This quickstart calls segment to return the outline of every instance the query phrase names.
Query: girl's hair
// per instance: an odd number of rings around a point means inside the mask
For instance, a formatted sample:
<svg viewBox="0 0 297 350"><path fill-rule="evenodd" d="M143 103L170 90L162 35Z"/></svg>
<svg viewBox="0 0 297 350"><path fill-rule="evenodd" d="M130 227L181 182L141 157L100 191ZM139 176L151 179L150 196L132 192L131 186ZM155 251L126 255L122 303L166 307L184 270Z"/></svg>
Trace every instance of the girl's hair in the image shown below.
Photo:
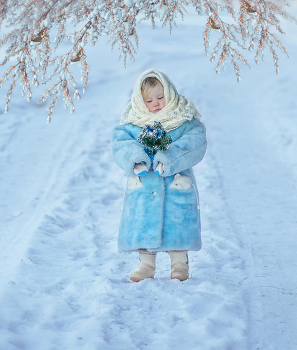
<svg viewBox="0 0 297 350"><path fill-rule="evenodd" d="M143 98L144 99L145 99L150 91L159 83L162 85L160 81L157 78L153 77L147 77L143 82L141 86L141 91Z"/></svg>

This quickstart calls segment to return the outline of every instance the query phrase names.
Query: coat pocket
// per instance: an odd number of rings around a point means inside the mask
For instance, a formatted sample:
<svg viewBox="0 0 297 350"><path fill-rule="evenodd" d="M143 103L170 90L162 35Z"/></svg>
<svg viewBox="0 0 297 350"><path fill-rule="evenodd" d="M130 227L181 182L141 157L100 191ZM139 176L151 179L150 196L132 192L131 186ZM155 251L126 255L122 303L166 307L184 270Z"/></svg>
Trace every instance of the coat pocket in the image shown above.
<svg viewBox="0 0 297 350"><path fill-rule="evenodd" d="M176 174L172 182L169 187L173 189L182 190L189 190L192 186L192 181L190 177L181 175L180 174Z"/></svg>
<svg viewBox="0 0 297 350"><path fill-rule="evenodd" d="M143 185L141 181L139 176L129 176L127 184L127 189L132 190L140 188L144 187L143 186Z"/></svg>

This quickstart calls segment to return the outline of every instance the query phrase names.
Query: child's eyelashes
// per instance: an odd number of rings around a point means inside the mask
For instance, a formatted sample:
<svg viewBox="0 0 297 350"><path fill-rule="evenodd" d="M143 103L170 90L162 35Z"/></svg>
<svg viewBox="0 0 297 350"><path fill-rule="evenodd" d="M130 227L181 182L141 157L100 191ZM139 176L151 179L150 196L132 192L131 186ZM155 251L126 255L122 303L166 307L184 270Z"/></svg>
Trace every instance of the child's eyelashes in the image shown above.
<svg viewBox="0 0 297 350"><path fill-rule="evenodd" d="M162 100L164 97L163 95L162 97L158 97L158 100ZM146 103L150 103L153 101L151 100L147 100Z"/></svg>

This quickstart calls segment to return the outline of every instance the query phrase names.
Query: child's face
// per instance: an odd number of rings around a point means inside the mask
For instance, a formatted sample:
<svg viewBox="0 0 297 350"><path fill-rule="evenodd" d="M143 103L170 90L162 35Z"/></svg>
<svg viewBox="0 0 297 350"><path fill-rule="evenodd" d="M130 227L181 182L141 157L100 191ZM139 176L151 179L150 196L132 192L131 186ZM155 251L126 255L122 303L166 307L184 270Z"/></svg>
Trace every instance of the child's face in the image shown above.
<svg viewBox="0 0 297 350"><path fill-rule="evenodd" d="M164 93L164 89L161 83L158 83L155 87L150 90L147 96L144 100L145 103L150 112L156 113L165 107L166 103Z"/></svg>

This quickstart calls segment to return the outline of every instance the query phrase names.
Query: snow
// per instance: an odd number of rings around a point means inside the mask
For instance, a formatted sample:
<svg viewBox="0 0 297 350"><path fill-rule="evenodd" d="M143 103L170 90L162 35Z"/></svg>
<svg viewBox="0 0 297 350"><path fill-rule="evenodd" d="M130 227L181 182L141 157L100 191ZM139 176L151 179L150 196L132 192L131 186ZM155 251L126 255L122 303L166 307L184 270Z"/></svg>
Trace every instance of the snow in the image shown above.
<svg viewBox="0 0 297 350"><path fill-rule="evenodd" d="M271 58L250 69L242 68L242 83L238 85L231 65L221 74L216 76L213 65L203 52L202 30L190 15L171 35L159 26L153 31L144 24L139 28L140 46L135 62L129 62L126 70L118 60L117 52L110 54L105 37L90 50L91 78L88 91L77 104L75 114L66 113L59 102L50 124L46 123L48 102L36 109L37 95L30 104L20 97L19 91L14 93L9 114L4 114L4 89L0 100L0 213L0 350L25 349L32 350L81 349L86 350L179 349L202 350L233 349L297 350L295 331L297 326L296 279L297 168L296 69L297 48L295 36L297 26L286 24L286 35L282 38L290 54L290 60L280 53L280 76L276 75ZM166 253L158 253L156 279L132 283L128 276L138 263L137 253L125 254L117 252L117 231L127 176L111 160L110 135L130 97L134 81L141 72L154 66L168 74L180 92L193 100L202 115L207 131L209 145L205 158L195 169L200 198L203 247L201 252L189 252L190 279L184 282L170 279L170 260Z"/></svg>

